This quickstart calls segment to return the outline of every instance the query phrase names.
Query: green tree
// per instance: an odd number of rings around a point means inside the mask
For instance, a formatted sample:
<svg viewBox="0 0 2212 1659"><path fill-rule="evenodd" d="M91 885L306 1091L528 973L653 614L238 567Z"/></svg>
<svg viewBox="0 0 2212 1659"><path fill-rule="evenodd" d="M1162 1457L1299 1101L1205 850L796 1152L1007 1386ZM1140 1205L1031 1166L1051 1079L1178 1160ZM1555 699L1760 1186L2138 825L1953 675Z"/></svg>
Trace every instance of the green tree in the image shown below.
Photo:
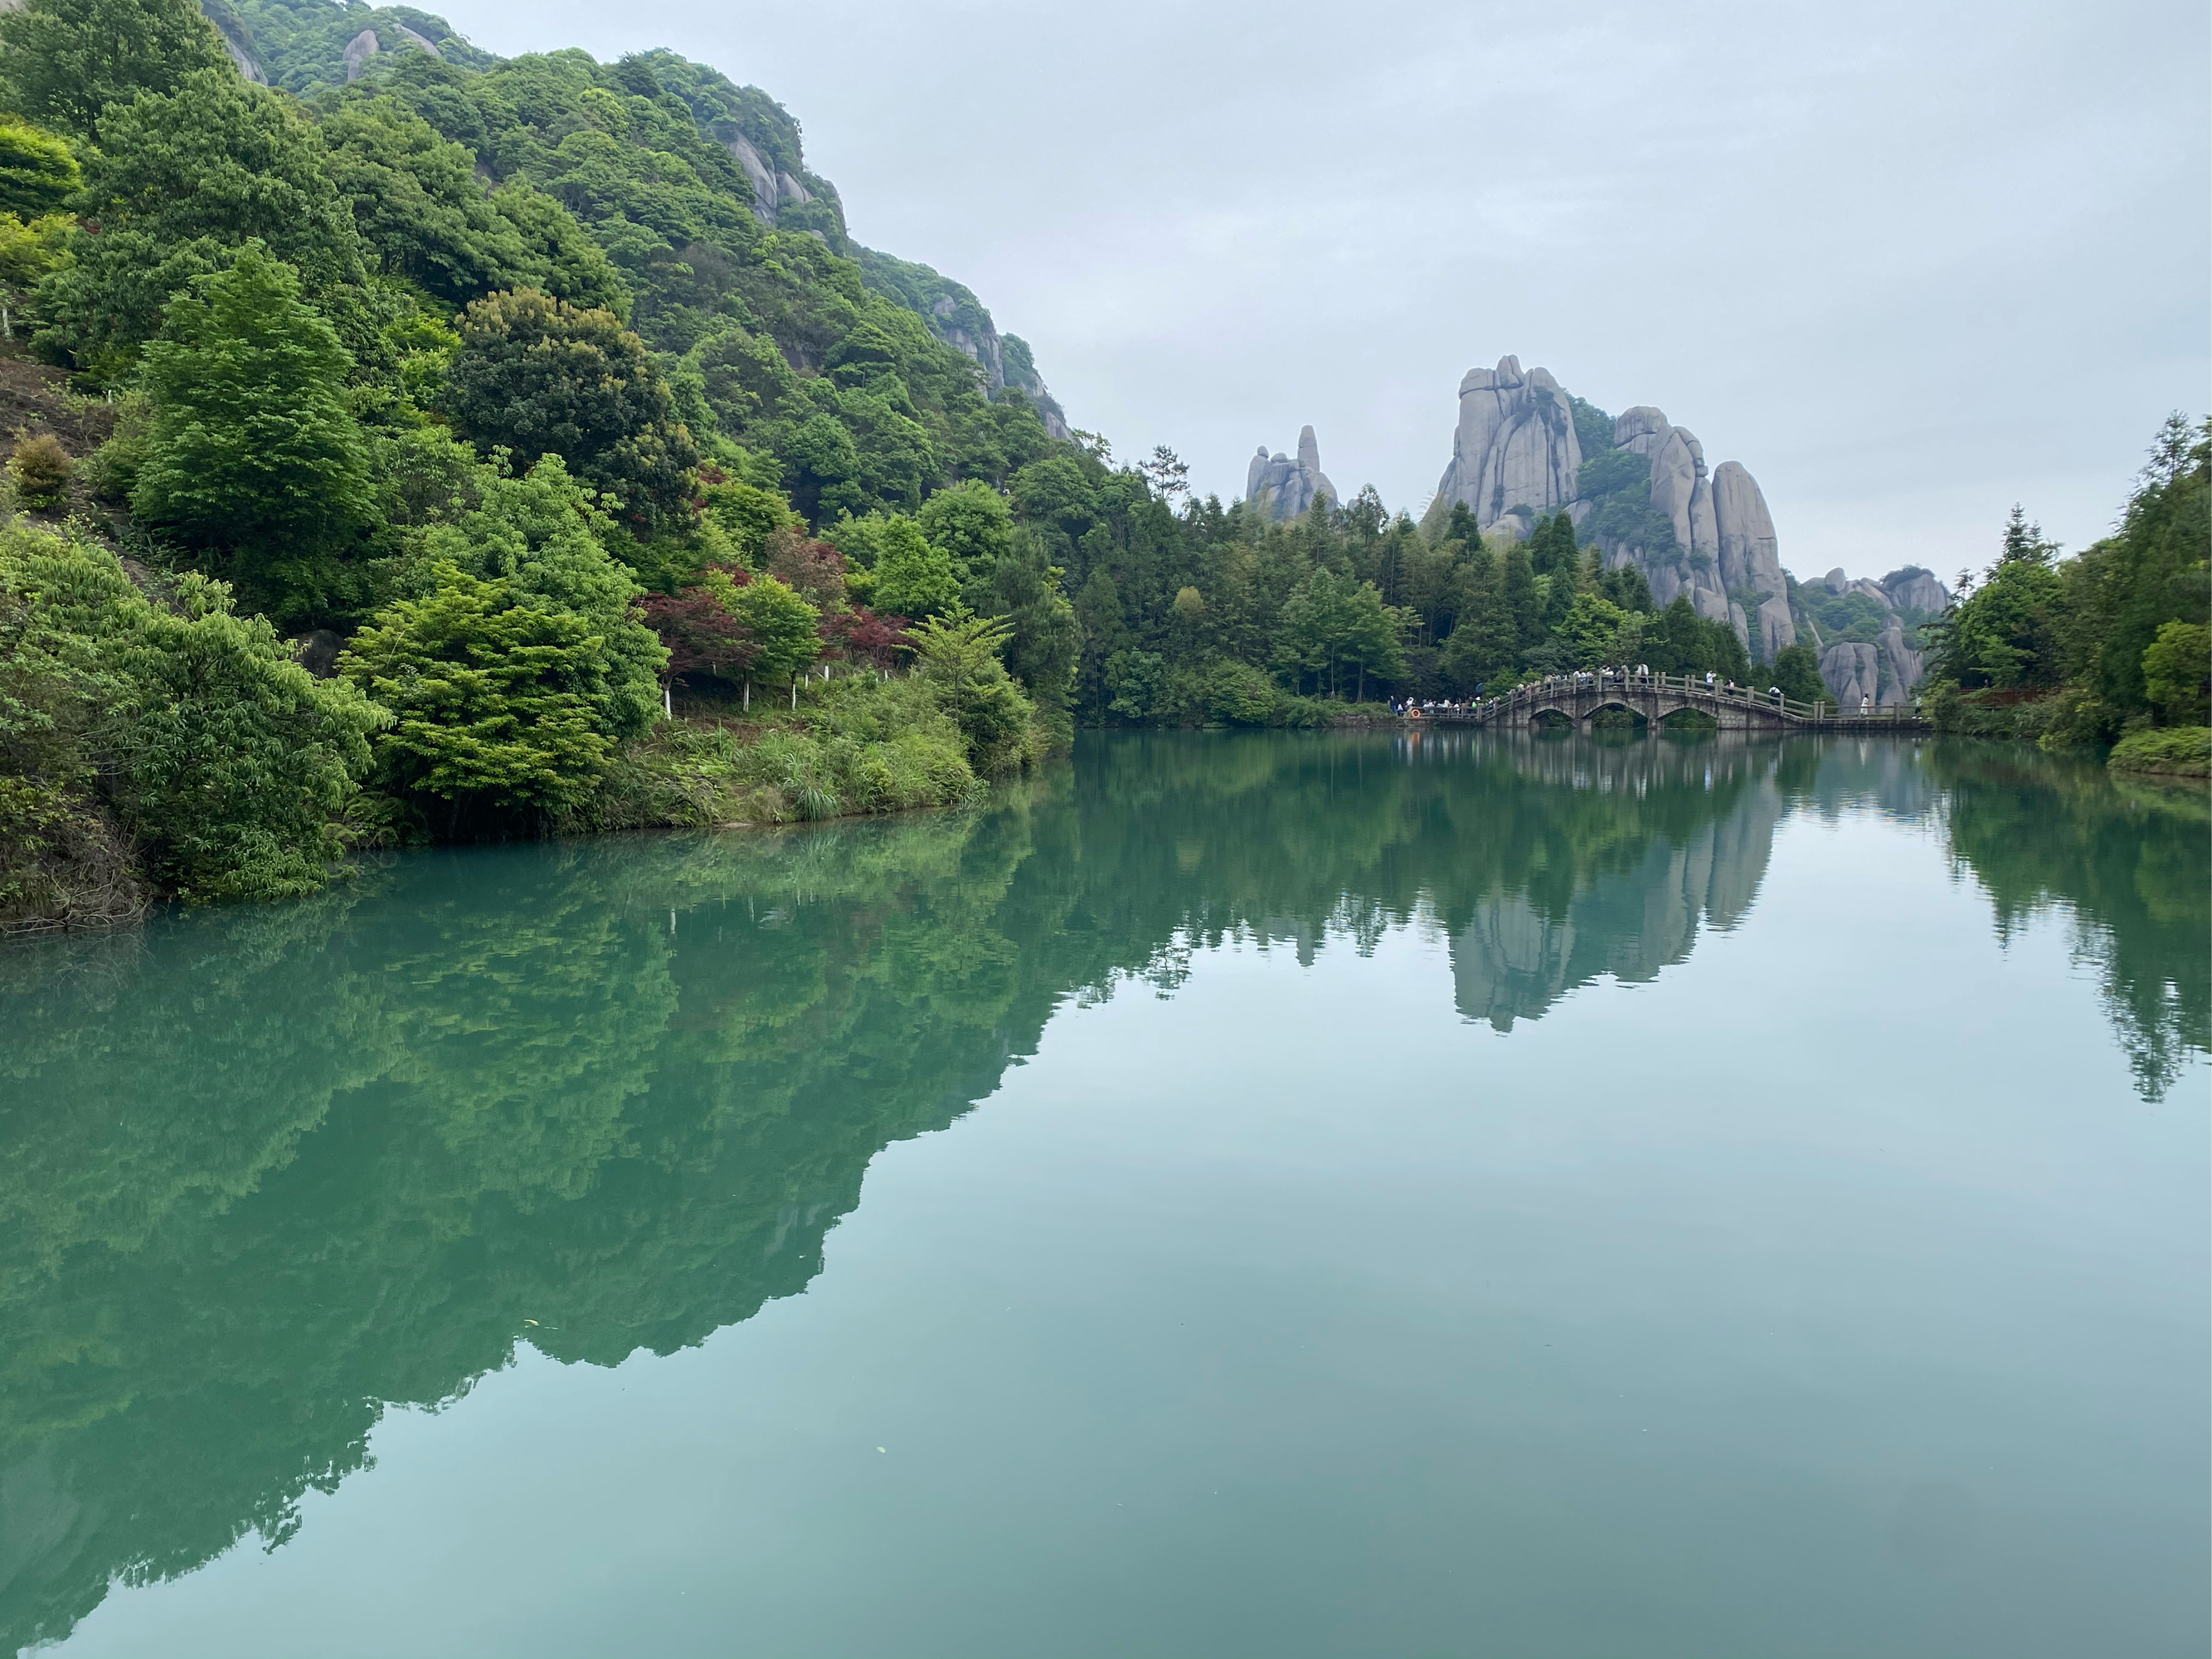
<svg viewBox="0 0 2212 1659"><path fill-rule="evenodd" d="M946 549L930 541L915 520L902 514L886 515L877 535L871 603L878 613L921 619L951 612L960 603L961 580Z"/></svg>
<svg viewBox="0 0 2212 1659"><path fill-rule="evenodd" d="M594 504L592 493L572 479L558 455L547 455L521 477L507 477L493 465L465 463L467 505L453 507L436 520L404 532L401 584L417 597L436 586L440 568L449 565L483 580L497 581L517 600L580 617L603 661L592 679L594 728L615 742L637 735L656 717L661 705L658 680L666 656L637 609L641 592L628 568L606 550L627 544L629 537Z"/></svg>
<svg viewBox="0 0 2212 1659"><path fill-rule="evenodd" d="M2015 505L2004 532L2001 552L1979 584L1942 622L1930 676L1969 689L2054 686L2062 679L2065 665L2059 633L2065 580L2054 567L2058 550Z"/></svg>
<svg viewBox="0 0 2212 1659"><path fill-rule="evenodd" d="M957 615L927 620L911 630L919 677L961 729L974 769L986 777L1006 771L1032 758L1036 751L1032 707L1008 673L998 653L1011 635L1003 620Z"/></svg>
<svg viewBox="0 0 2212 1659"><path fill-rule="evenodd" d="M218 70L236 76L216 29L192 0L29 0L28 5L0 15L0 73L14 107L34 119L79 136L91 137L98 116L112 101L127 101L140 92L170 94L195 70Z"/></svg>
<svg viewBox="0 0 2212 1659"><path fill-rule="evenodd" d="M28 221L59 211L80 185L82 173L66 141L22 120L0 118L0 209ZM0 14L0 30L13 18L25 14Z"/></svg>
<svg viewBox="0 0 2212 1659"><path fill-rule="evenodd" d="M1632 658L1641 634L1630 614L1595 592L1577 592L1559 629L1576 668L1589 669Z"/></svg>
<svg viewBox="0 0 2212 1659"><path fill-rule="evenodd" d="M257 240L245 246L228 270L202 280L170 306L162 335L148 347L143 380L150 415L131 502L141 520L197 548L224 554L256 601L283 619L327 617L342 606L345 594L337 558L375 518L365 446L344 396L350 357L325 319L301 300L295 274Z"/></svg>
<svg viewBox="0 0 2212 1659"><path fill-rule="evenodd" d="M340 659L341 672L396 717L376 746L376 779L382 787L419 805L445 802L447 835L580 808L597 788L615 747L595 715L606 697L606 659L587 619L446 565L433 573L434 586L422 598L395 600L356 635Z"/></svg>
<svg viewBox="0 0 2212 1659"><path fill-rule="evenodd" d="M773 575L753 577L727 598L727 609L750 643L750 654L744 671L749 679L771 684L791 683L820 655L819 614L812 605Z"/></svg>
<svg viewBox="0 0 2212 1659"><path fill-rule="evenodd" d="M2153 702L2145 678L2148 651L2168 621L2202 624L2212 617L2212 421L2194 429L2178 414L2164 423L2128 505L2119 532L2085 555L2069 599L2075 615L2076 672L2103 707L2106 736Z"/></svg>
<svg viewBox="0 0 2212 1659"><path fill-rule="evenodd" d="M1104 712L1110 696L1108 663L1124 647L1127 633L1117 587L1109 571L1102 565L1091 570L1075 602L1078 647L1076 696L1079 707L1094 717Z"/></svg>
<svg viewBox="0 0 2212 1659"><path fill-rule="evenodd" d="M615 497L623 520L640 532L687 520L698 454L687 428L676 417L667 382L654 368L641 340L610 311L581 309L533 289L496 293L470 305L461 317L459 347L439 401L458 431L486 450L503 447L526 466L550 453L562 457L572 476Z"/></svg>
<svg viewBox="0 0 2212 1659"><path fill-rule="evenodd" d="M1516 656L1534 648L1546 636L1542 617L1543 597L1537 586L1528 547L1516 540L1507 550L1501 562L1501 603L1513 627Z"/></svg>
<svg viewBox="0 0 2212 1659"><path fill-rule="evenodd" d="M1521 629L1508 605L1500 561L1477 544L1459 577L1457 620L1443 647L1441 661L1443 671L1461 693L1472 696L1479 687L1489 689L1510 678L1518 663ZM1520 570L1526 574L1525 556Z"/></svg>
<svg viewBox="0 0 2212 1659"><path fill-rule="evenodd" d="M264 617L235 616L225 585L188 574L179 580L175 611L149 606L125 659L133 691L116 748L121 763L123 821L149 848L149 864L160 884L187 899L295 897L320 888L341 847L334 824L370 758L367 738L385 716L347 685L310 677Z"/></svg>
<svg viewBox="0 0 2212 1659"><path fill-rule="evenodd" d="M155 889L196 899L295 896L320 886L340 847L332 828L370 757L366 737L383 718L350 687L311 678L264 618L235 616L224 585L189 573L176 580L172 605L152 605L106 549L59 534L18 528L0 532L0 821L6 821L9 856L1 858L0 908L71 920L84 896L70 888L112 879L115 861L127 858ZM24 854L47 868L43 895L21 890ZM121 836L102 830L100 815L111 817Z"/></svg>
<svg viewBox="0 0 2212 1659"><path fill-rule="evenodd" d="M2212 699L2212 629L2205 623L2175 621L2163 623L2152 643L2143 651L2142 666L2145 696L2166 725L2203 726L2207 721L2208 701Z"/></svg>
<svg viewBox="0 0 2212 1659"><path fill-rule="evenodd" d="M1166 684L1166 665L1160 654L1137 649L1123 649L1114 653L1105 663L1105 679L1110 696L1107 704L1108 711L1133 720L1142 720L1160 710Z"/></svg>
<svg viewBox="0 0 2212 1659"><path fill-rule="evenodd" d="M1808 703L1834 701L1820 678L1817 656L1808 644L1795 643L1778 651L1771 667L1771 680L1790 697Z"/></svg>
<svg viewBox="0 0 2212 1659"><path fill-rule="evenodd" d="M1402 636L1409 620L1405 613L1386 607L1372 583L1357 583L1323 567L1315 567L1285 600L1278 628L1278 662L1301 680L1309 673L1325 683L1331 696L1350 689L1356 697L1364 695L1365 679L1370 673L1388 680L1403 672ZM1351 687L1342 684L1347 669L1356 677Z"/></svg>
<svg viewBox="0 0 2212 1659"><path fill-rule="evenodd" d="M1060 589L1058 568L1048 565L1041 539L1032 532L1015 537L1010 533L981 586L984 608L1006 619L1012 632L1001 654L1011 672L1039 708L1061 726L1073 688L1079 637L1074 610Z"/></svg>
<svg viewBox="0 0 2212 1659"><path fill-rule="evenodd" d="M971 478L935 493L923 503L916 518L925 538L947 555L960 581L991 580L1001 557L1014 548L1012 516L1005 498L986 483Z"/></svg>
<svg viewBox="0 0 2212 1659"><path fill-rule="evenodd" d="M398 99L387 96L349 102L319 123L327 171L337 192L350 204L368 258L382 273L416 283L450 306L462 306L495 289L535 289L580 307L626 310L629 295L604 254L560 203L514 182L486 193L471 149L446 137Z"/></svg>
<svg viewBox="0 0 2212 1659"><path fill-rule="evenodd" d="M225 269L243 246L257 240L298 272L303 295L328 313L357 361L374 352L375 322L364 312L366 271L350 209L331 185L315 132L290 99L245 81L227 64L186 76L172 94L149 93L109 106L100 119L98 146L87 161L79 210L89 229L70 238L71 261L42 283L38 301L46 324L33 341L40 352L113 386L130 378L142 345L157 331L170 297L196 278Z"/></svg>

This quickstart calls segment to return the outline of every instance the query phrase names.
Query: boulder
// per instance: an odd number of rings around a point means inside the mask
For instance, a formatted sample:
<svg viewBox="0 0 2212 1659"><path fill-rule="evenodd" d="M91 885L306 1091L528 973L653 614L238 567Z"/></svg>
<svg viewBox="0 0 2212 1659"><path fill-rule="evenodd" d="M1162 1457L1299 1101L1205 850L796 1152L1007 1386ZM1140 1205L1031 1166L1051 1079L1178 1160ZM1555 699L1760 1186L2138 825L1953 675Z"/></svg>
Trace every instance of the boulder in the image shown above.
<svg viewBox="0 0 2212 1659"><path fill-rule="evenodd" d="M1821 580L1830 592L1840 596L1847 591L1849 580L1844 571L1839 567L1831 569Z"/></svg>
<svg viewBox="0 0 2212 1659"><path fill-rule="evenodd" d="M401 24L398 30L403 37L434 58L442 59L442 52L437 46L423 35Z"/></svg>
<svg viewBox="0 0 2212 1659"><path fill-rule="evenodd" d="M1694 547L1689 504L1703 469L1702 451L1693 435L1682 428L1672 428L1659 441L1651 459L1650 504L1653 509L1670 519L1678 548L1686 554Z"/></svg>
<svg viewBox="0 0 2212 1659"><path fill-rule="evenodd" d="M357 79L365 70L368 59L376 54L380 49L378 37L373 28L364 28L346 45L342 52L346 72L346 81L349 83Z"/></svg>
<svg viewBox="0 0 2212 1659"><path fill-rule="evenodd" d="M1787 584L1778 561L1778 544L1770 511L1754 477L1738 462L1723 462L1712 474L1713 506L1718 528L1718 559L1724 585L1733 590L1747 590L1765 596L1786 595Z"/></svg>
<svg viewBox="0 0 2212 1659"><path fill-rule="evenodd" d="M1820 678L1844 712L1856 713L1863 698L1871 700L1879 696L1880 684L1877 647L1869 643L1838 642L1826 647L1820 659Z"/></svg>
<svg viewBox="0 0 2212 1659"><path fill-rule="evenodd" d="M1672 428L1662 411L1650 406L1635 406L1616 417L1614 441L1617 447L1641 454L1651 455Z"/></svg>
<svg viewBox="0 0 2212 1659"><path fill-rule="evenodd" d="M1893 608L1903 613L1939 614L1951 603L1949 591L1929 572L1919 567L1906 567L1887 574L1879 584Z"/></svg>
<svg viewBox="0 0 2212 1659"><path fill-rule="evenodd" d="M1905 641L1902 623L1893 621L1881 636L1880 648L1886 684L1879 697L1884 704L1911 702L1912 689L1917 686L1925 673L1925 653L1909 647Z"/></svg>

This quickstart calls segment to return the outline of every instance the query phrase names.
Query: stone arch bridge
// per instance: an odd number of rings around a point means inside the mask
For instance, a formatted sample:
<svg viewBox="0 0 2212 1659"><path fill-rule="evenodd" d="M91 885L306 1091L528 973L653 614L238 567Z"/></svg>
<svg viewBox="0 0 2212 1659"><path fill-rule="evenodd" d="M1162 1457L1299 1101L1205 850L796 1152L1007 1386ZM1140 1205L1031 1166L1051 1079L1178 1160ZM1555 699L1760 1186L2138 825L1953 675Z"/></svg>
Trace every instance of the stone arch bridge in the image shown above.
<svg viewBox="0 0 2212 1659"><path fill-rule="evenodd" d="M1808 731L1923 732L1931 728L1916 704L1896 704L1865 711L1841 709L1831 703L1809 704L1777 694L1705 682L1702 677L1602 671L1558 676L1516 688L1506 695L1421 714L1421 719L1499 727L1529 727L1562 720L1581 728L1603 709L1622 708L1656 726L1671 715L1687 709L1709 715L1723 731Z"/></svg>

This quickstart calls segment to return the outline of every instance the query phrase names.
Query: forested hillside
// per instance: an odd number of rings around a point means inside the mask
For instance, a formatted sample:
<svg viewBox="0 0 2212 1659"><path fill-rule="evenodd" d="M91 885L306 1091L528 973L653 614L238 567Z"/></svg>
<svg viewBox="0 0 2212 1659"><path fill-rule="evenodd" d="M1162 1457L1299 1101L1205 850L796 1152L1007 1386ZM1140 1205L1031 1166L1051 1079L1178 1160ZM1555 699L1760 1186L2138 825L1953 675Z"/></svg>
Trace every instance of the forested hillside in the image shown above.
<svg viewBox="0 0 2212 1659"><path fill-rule="evenodd" d="M1823 694L1818 662L1802 647L1755 664L1729 623L1653 599L1636 568L1606 569L1565 512L1485 536L1462 507L1423 530L1366 491L1279 525L1242 504L1193 499L1172 451L1118 465L1103 438L1067 430L1024 341L1000 334L976 295L933 270L853 245L837 190L806 167L798 124L766 94L664 51L601 64L578 50L499 60L422 11L254 0L31 0L0 26L0 394L15 430L0 540L0 928L95 924L132 915L152 896L252 896L311 891L347 848L429 839L836 815L962 802L1094 723L1317 725L1365 699L1465 696L1528 676L1626 660Z"/></svg>

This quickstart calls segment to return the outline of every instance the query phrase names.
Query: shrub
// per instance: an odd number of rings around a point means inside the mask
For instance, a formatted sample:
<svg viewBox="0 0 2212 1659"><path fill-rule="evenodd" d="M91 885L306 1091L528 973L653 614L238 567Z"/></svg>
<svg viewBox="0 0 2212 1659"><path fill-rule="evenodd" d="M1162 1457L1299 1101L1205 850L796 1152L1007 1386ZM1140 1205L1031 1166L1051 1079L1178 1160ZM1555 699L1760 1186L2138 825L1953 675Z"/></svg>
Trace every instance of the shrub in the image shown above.
<svg viewBox="0 0 2212 1659"><path fill-rule="evenodd" d="M7 858L0 860L0 909L13 925L70 925L129 913L138 882L191 899L298 896L320 886L341 847L336 824L369 759L366 737L383 718L349 686L313 680L263 618L234 616L224 585L189 574L179 581L173 609L154 605L131 582L112 552L48 531L0 532L0 773L6 775Z"/></svg>
<svg viewBox="0 0 2212 1659"><path fill-rule="evenodd" d="M599 792L562 820L565 826L599 830L664 826L700 826L733 822L768 823L972 805L985 788L967 761L964 737L918 679L878 680L862 674L811 690L798 714L765 730L679 720L660 722L614 757Z"/></svg>
<svg viewBox="0 0 2212 1659"><path fill-rule="evenodd" d="M2212 728L2199 726L2174 726L2136 731L2122 738L2107 760L2107 766L2113 770L2203 778L2212 775Z"/></svg>
<svg viewBox="0 0 2212 1659"><path fill-rule="evenodd" d="M48 431L25 434L16 441L6 467L19 501L25 506L46 510L64 503L76 465L57 438Z"/></svg>

